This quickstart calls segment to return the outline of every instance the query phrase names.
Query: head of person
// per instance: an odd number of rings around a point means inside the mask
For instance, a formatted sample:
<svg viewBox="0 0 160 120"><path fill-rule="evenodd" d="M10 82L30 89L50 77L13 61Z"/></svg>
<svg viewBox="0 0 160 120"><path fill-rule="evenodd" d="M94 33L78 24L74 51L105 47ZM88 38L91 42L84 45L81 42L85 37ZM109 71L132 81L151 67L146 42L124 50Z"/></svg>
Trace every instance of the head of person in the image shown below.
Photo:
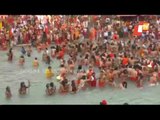
<svg viewBox="0 0 160 120"><path fill-rule="evenodd" d="M49 84L46 84L46 89L50 88L49 87Z"/></svg>
<svg viewBox="0 0 160 120"><path fill-rule="evenodd" d="M10 92L10 87L8 85L6 88L7 93L8 92Z"/></svg>
<svg viewBox="0 0 160 120"><path fill-rule="evenodd" d="M34 59L37 60L37 57Z"/></svg>
<svg viewBox="0 0 160 120"><path fill-rule="evenodd" d="M48 69L51 70L51 66L48 66Z"/></svg>
<svg viewBox="0 0 160 120"><path fill-rule="evenodd" d="M65 66L62 64L59 66L62 68Z"/></svg>
<svg viewBox="0 0 160 120"><path fill-rule="evenodd" d="M125 82L122 82L123 87L126 88L127 88L127 82L123 81Z"/></svg>
<svg viewBox="0 0 160 120"><path fill-rule="evenodd" d="M52 81L50 84L50 87L54 88L52 87L54 87L54 83Z"/></svg>
<svg viewBox="0 0 160 120"><path fill-rule="evenodd" d="M10 48L9 53L13 52L12 51L12 48Z"/></svg>
<svg viewBox="0 0 160 120"><path fill-rule="evenodd" d="M66 83L63 79L63 81L61 83L64 88L66 84Z"/></svg>
<svg viewBox="0 0 160 120"><path fill-rule="evenodd" d="M123 105L130 105L128 103L124 103Z"/></svg>
<svg viewBox="0 0 160 120"><path fill-rule="evenodd" d="M20 87L24 87L25 85L24 81L23 83L22 81L20 84Z"/></svg>

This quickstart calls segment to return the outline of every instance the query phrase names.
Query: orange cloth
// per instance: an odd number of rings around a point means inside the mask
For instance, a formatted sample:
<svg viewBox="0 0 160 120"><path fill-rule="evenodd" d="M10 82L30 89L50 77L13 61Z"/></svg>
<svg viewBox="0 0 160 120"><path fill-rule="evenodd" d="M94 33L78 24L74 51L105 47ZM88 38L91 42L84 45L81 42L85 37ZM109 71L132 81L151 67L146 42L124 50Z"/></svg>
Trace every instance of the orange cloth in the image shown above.
<svg viewBox="0 0 160 120"><path fill-rule="evenodd" d="M123 65L127 65L129 61L128 58L123 58L122 63Z"/></svg>

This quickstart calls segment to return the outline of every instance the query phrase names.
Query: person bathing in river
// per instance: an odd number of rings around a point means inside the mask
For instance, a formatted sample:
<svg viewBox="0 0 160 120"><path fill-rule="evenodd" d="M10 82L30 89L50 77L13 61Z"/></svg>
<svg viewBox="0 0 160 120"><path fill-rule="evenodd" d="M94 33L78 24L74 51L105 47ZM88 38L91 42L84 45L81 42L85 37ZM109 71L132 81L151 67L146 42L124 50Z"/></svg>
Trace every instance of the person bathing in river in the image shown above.
<svg viewBox="0 0 160 120"><path fill-rule="evenodd" d="M25 82L21 82L20 84L19 93L21 95L25 95L27 92L27 90L30 86L30 81L28 79L28 86L25 85Z"/></svg>
<svg viewBox="0 0 160 120"><path fill-rule="evenodd" d="M49 55L47 55L46 58L46 64L50 64L51 60Z"/></svg>
<svg viewBox="0 0 160 120"><path fill-rule="evenodd" d="M10 99L12 96L12 94L9 86L6 87L5 95L7 99Z"/></svg>
<svg viewBox="0 0 160 120"><path fill-rule="evenodd" d="M33 62L33 67L37 68L39 65L39 63L37 57L36 57Z"/></svg>
<svg viewBox="0 0 160 120"><path fill-rule="evenodd" d="M19 65L24 65L25 61L25 59L23 55L21 57L20 55L19 61Z"/></svg>

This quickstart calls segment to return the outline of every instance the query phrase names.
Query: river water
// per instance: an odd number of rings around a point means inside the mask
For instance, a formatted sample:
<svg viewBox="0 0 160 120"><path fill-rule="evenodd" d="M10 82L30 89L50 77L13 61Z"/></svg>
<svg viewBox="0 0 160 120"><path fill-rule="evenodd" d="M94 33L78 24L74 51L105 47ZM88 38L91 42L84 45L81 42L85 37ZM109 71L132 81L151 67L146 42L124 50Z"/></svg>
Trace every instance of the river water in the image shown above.
<svg viewBox="0 0 160 120"><path fill-rule="evenodd" d="M58 94L58 93L53 96L46 96L45 93L45 89L46 83L47 83L51 82L45 78L45 69L49 66L44 63L41 62L42 54L37 53L37 51L33 49L33 53L31 57L25 57L25 63L24 67L18 65L18 61L19 57L21 54L17 48L13 50L14 54L14 59L12 63L7 62L7 57L6 52L2 51L0 51L0 104L54 104L99 104L102 99L106 99L107 100L109 104L122 104L126 102L130 104L159 104L160 102L160 86L151 87L150 88L146 82L144 86L144 87L145 88L141 89L136 88L135 84L129 81L128 83L128 87L126 90L122 90L108 86L102 89L97 88L93 89L88 89L84 91L81 91L76 94L68 94L64 95ZM27 95L23 96L19 96L18 91L20 82L24 81L27 85L27 80L31 80L31 86L29 90ZM9 101L5 97L5 90L6 86L10 86L13 96ZM36 71L32 66L32 62L36 56L37 57L38 57L40 64L39 68ZM59 68L59 61L55 59L53 61L51 65L55 73ZM58 89L59 84L54 77L53 80ZM70 79L74 79L74 77L70 75Z"/></svg>

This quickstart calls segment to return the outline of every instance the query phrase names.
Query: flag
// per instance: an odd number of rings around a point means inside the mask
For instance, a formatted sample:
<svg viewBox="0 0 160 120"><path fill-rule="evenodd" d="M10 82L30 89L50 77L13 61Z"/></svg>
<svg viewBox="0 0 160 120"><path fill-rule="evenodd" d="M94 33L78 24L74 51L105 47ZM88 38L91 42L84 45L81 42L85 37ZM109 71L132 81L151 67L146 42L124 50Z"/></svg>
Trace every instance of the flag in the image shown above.
<svg viewBox="0 0 160 120"><path fill-rule="evenodd" d="M134 27L134 30L133 35L136 36L141 36L142 35L144 22L142 21L140 21L139 24Z"/></svg>
<svg viewBox="0 0 160 120"><path fill-rule="evenodd" d="M143 31L148 31L149 29L149 23L145 22L144 24L143 22Z"/></svg>
<svg viewBox="0 0 160 120"><path fill-rule="evenodd" d="M142 34L142 25L136 25L134 28L134 30L133 35L136 36L141 36Z"/></svg>

